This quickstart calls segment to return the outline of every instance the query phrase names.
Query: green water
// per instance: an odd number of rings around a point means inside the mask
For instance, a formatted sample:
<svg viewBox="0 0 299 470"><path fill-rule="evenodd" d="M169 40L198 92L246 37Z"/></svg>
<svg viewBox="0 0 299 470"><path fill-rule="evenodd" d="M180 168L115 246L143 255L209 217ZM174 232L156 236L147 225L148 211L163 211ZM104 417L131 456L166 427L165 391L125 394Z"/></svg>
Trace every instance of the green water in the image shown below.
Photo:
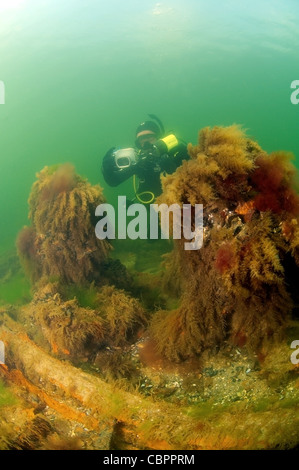
<svg viewBox="0 0 299 470"><path fill-rule="evenodd" d="M113 202L118 194L132 194L131 182L112 190L105 184L100 170L101 158L111 146L133 146L135 128L152 112L162 119L167 130L173 130L186 141L196 143L198 130L204 126L242 124L266 151L285 149L294 152L299 167L299 106L290 104L291 82L299 78L299 4L297 0L254 0L250 2L237 0L175 0L158 3L150 0L0 0L0 79L5 85L5 102L0 107L1 215L0 249L4 251L14 246L17 231L27 222L27 198L36 173L46 165L68 161L75 165L77 172L102 185L107 199Z"/></svg>

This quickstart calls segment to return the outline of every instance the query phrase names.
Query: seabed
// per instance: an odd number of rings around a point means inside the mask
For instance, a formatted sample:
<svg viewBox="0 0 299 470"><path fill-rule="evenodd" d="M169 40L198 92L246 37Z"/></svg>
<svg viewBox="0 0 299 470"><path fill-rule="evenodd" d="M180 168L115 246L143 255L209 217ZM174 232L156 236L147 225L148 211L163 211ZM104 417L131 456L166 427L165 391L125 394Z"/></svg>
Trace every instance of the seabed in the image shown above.
<svg viewBox="0 0 299 470"><path fill-rule="evenodd" d="M298 446L299 412L299 365L292 365L290 343L299 337L299 321L290 321L285 341L279 345L275 345L264 359L242 349L226 344L220 349L205 354L200 358L173 364L156 354L149 338L142 335L135 343L122 349L108 347L95 356L92 363L83 359L74 364L68 357L42 348L29 338L23 325L17 322L21 305L1 307L0 335L6 346L6 365L0 366L0 411L0 449L61 449L113 450L117 449L184 450L269 449L290 449ZM158 274L156 260L151 257L145 265L147 271L139 274L147 279L152 278L153 294L157 299L157 288L154 284ZM132 275L138 275L134 270L138 260L135 253L126 253ZM17 267L14 274L18 280ZM161 252L156 253L158 259Z"/></svg>

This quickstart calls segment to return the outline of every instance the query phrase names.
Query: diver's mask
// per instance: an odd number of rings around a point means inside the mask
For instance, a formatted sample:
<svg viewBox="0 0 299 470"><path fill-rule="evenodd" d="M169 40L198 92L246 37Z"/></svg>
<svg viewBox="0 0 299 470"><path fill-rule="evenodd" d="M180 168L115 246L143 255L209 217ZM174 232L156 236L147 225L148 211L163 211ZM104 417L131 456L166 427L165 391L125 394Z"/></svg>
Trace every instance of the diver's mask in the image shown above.
<svg viewBox="0 0 299 470"><path fill-rule="evenodd" d="M137 160L137 153L135 149L133 148L127 148L123 149L119 149L113 152L116 166L120 169L124 169L136 164Z"/></svg>

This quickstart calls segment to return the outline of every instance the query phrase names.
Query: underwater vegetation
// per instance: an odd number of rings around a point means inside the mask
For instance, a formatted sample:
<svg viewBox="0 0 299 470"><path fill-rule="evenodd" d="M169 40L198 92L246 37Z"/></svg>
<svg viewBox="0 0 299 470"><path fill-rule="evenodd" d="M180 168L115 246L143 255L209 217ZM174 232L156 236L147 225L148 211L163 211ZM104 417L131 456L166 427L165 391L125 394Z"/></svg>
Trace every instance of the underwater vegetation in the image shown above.
<svg viewBox="0 0 299 470"><path fill-rule="evenodd" d="M74 168L68 164L45 168L37 175L37 181L33 184L29 199L29 217L31 225L22 229L17 238L17 247L20 260L27 275L31 279L34 295L32 301L21 310L19 320L26 325L27 332L43 347L57 354L69 356L72 360L85 359L108 345L116 347L123 346L135 335L139 327L146 323L145 313L139 302L122 289L130 287L131 279L126 269L119 260L108 258L112 246L105 240L99 241L94 234L94 215L95 207L104 200L100 186L93 186L75 173Z"/></svg>
<svg viewBox="0 0 299 470"><path fill-rule="evenodd" d="M27 333L39 344L47 350L61 356L67 356L71 359L76 361L90 358L96 353L108 347L125 348L130 342L134 340L139 329L146 324L146 316L144 310L138 301L122 290L117 289L113 286L105 286L97 291L94 309L80 306L76 297L70 300L65 300L59 290L57 283L51 283L37 290L31 303L21 309L18 319L25 325Z"/></svg>
<svg viewBox="0 0 299 470"><path fill-rule="evenodd" d="M46 167L37 174L37 181L33 184L29 200L29 217L31 225L23 228L18 237L17 242L18 252L22 263L27 274L34 284L42 278L57 277L62 283L73 283L84 284L101 277L101 265L108 257L110 246L107 241L98 241L94 235L93 215L95 206L104 201L101 186L93 186L75 173L74 168L68 164L51 167Z"/></svg>
<svg viewBox="0 0 299 470"><path fill-rule="evenodd" d="M20 260L31 282L31 298L0 308L0 338L5 346L5 364L0 364L0 449L127 449L201 450L206 449L289 449L298 446L299 367L290 360L290 343L299 337L299 325L295 318L298 307L299 221L299 200L296 188L296 172L290 161L291 155L285 152L266 153L237 126L207 128L199 132L199 145L189 145L190 158L175 173L163 178L163 193L157 202L204 205L204 242L201 250L185 251L183 238L166 245L140 240L140 249L129 240L121 250L97 239L94 233L94 209L104 200L101 187L88 184L69 164L45 168L38 174L29 198L29 225L19 233L17 244ZM3 266L3 283L13 282L19 270L18 263L8 276ZM161 265L153 269L151 249L164 258Z"/></svg>
<svg viewBox="0 0 299 470"><path fill-rule="evenodd" d="M169 255L168 265L170 270L166 275L166 285L173 278L177 287L179 275L181 293L179 307L172 311L160 311L152 317L150 329L157 350L170 360L180 361L200 354L205 350L221 346L226 341L261 353L269 341L281 339L294 307L294 296L287 281L289 270L298 280L299 252L299 197L296 191L296 171L290 161L291 154L281 151L268 154L255 142L248 138L239 126L234 125L226 128L217 127L200 130L198 145L188 147L191 160L186 162L173 174L162 178L163 192L157 202L170 205L174 203L185 204L204 204L204 246L198 251L184 251L184 240L174 240L174 252Z"/></svg>
<svg viewBox="0 0 299 470"><path fill-rule="evenodd" d="M98 375L83 371L67 360L60 360L47 352L24 334L24 329L7 315L2 315L0 326L0 335L7 345L7 367L0 367L0 376L6 382L0 393L4 397L0 406L0 449L123 449L171 449L175 450L230 449L286 449L298 446L298 375L299 369L290 363L288 344L273 348L272 354L267 357L262 367L257 367L241 352L220 354L208 360L204 369L194 374L163 373L153 369L150 377L148 368L139 372L147 378L151 378L151 390L158 391L165 379L163 390L167 395L162 396L161 390L155 397L142 394L136 390L129 392L120 387L118 383L107 383ZM298 323L292 335L298 337Z"/></svg>

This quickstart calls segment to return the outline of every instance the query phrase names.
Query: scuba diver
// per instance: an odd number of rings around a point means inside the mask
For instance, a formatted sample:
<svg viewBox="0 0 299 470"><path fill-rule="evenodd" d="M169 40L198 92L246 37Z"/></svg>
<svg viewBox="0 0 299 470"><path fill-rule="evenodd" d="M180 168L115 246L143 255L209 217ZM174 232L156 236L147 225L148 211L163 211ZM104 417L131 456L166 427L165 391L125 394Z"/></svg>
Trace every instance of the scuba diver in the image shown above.
<svg viewBox="0 0 299 470"><path fill-rule="evenodd" d="M150 204L161 194L162 190L160 178L160 174L172 174L182 163L182 161L189 158L186 144L178 139L174 134L166 134L162 122L154 115L150 114L149 116L152 120L143 122L136 128L135 144L135 148L111 148L103 158L102 171L106 183L112 186L116 186L127 180L128 178L133 177L133 183L136 199L143 204Z"/></svg>

